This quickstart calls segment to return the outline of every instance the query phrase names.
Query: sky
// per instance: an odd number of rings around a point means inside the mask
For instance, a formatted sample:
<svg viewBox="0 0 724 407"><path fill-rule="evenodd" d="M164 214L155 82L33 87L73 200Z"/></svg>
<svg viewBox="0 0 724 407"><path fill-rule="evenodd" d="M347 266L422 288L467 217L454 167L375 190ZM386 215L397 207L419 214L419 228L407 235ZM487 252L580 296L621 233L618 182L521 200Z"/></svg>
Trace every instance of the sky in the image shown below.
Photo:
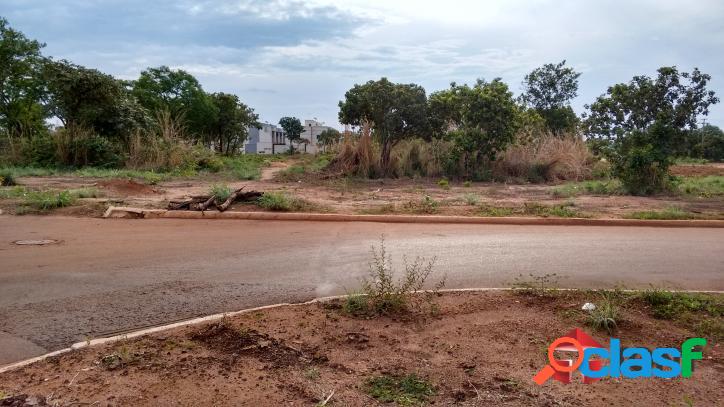
<svg viewBox="0 0 724 407"><path fill-rule="evenodd" d="M578 97L571 103L579 114L612 84L626 82L636 75L654 75L657 67L674 65L686 72L696 67L713 76L709 86L724 100L724 1L718 0L607 0L502 0L476 1L354 0L340 1L254 0L176 1L156 0L0 0L0 14L24 34L47 44L43 54L101 70L124 79L135 79L144 68L163 65L183 69L197 76L206 91L234 93L258 112L262 121L276 122L285 115L306 119L316 118L338 128L338 103L351 86L384 76L395 82L421 84L429 93L449 87L450 82L472 83L477 79L502 78L516 95L521 92L524 75L540 65L565 60L580 73ZM724 102L712 107L707 121L724 127Z"/></svg>

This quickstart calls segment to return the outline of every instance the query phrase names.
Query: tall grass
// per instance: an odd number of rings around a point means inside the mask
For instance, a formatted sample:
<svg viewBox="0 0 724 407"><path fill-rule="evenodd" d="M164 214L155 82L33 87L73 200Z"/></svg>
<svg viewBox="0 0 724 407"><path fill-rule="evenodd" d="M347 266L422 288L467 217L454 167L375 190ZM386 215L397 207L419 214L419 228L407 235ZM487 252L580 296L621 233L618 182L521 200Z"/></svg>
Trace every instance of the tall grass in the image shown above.
<svg viewBox="0 0 724 407"><path fill-rule="evenodd" d="M368 178L372 178L381 174L378 149L372 141L370 124L364 123L361 136L357 140L347 134L335 158L332 160L327 168L328 172L334 175L353 175Z"/></svg>
<svg viewBox="0 0 724 407"><path fill-rule="evenodd" d="M583 180L591 178L596 160L586 144L580 137L573 135L558 137L551 135L545 135L538 139L525 144L511 146L498 157L492 164L492 174L495 179L505 179L514 178L523 179L533 182L542 182L560 180Z"/></svg>

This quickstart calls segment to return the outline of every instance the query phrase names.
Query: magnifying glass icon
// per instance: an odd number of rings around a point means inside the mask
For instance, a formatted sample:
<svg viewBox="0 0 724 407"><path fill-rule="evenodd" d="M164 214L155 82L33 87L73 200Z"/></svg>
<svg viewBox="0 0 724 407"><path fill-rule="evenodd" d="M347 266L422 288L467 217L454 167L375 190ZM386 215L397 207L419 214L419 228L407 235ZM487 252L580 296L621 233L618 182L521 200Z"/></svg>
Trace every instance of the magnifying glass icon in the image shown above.
<svg viewBox="0 0 724 407"><path fill-rule="evenodd" d="M584 350L582 345L576 339L568 337L562 337L555 340L548 348L548 356L549 364L542 369L533 377L533 381L539 385L541 385L553 376L556 372L573 372L579 368L583 360L583 354ZM563 364L554 358L554 353L562 344L571 345L578 352L578 356L572 364Z"/></svg>

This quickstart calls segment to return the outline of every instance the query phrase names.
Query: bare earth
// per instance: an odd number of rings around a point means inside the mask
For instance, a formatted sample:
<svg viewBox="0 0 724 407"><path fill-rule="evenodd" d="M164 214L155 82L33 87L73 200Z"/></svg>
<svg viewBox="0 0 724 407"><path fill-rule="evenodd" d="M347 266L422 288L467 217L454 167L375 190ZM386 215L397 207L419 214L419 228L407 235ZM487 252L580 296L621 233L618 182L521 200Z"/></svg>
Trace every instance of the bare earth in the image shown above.
<svg viewBox="0 0 724 407"><path fill-rule="evenodd" d="M211 175L201 178L163 182L150 186L135 181L61 176L20 178L19 182L26 187L44 189L67 189L94 187L103 193L104 198L81 200L82 206L58 209L53 213L78 216L100 216L108 205L154 208L165 208L170 200L196 195L205 195L213 184L227 182L234 188L244 186L249 190L285 192L313 203L318 211L349 214L403 212L411 205L418 204L427 196L440 203L435 214L446 215L480 216L478 207L482 204L497 207L522 207L524 203L537 203L550 206L568 204L585 216L596 218L619 218L628 213L676 207L704 218L724 219L724 198L715 196L710 198L674 196L637 197L633 196L598 196L586 194L575 197L553 197L552 191L557 185L532 184L474 183L468 187L458 182L451 182L449 189L442 189L433 179L393 179L364 181L341 179L280 182L274 180L275 175L290 164L274 161L271 166L263 168L260 181L224 181ZM673 170L675 174L696 176L724 174L724 164L676 166ZM258 211L262 209L250 204L235 204L230 211ZM0 200L0 207L8 213L14 213L15 203L10 200Z"/></svg>
<svg viewBox="0 0 724 407"><path fill-rule="evenodd" d="M220 323L192 326L74 352L0 375L0 389L16 399L56 405L139 406L176 405L252 406L269 405L312 406L328 398L328 405L343 406L379 405L366 391L366 381L373 376L415 374L435 387L427 401L433 405L498 406L527 406L718 405L724 397L721 379L723 368L720 345L709 343L704 349L704 360L697 361L691 379L606 379L586 386L577 373L572 384L549 381L541 387L532 382L532 376L546 364L545 352L550 342L576 327L582 327L603 344L609 343L606 335L586 329L581 304L590 298L580 293L563 293L553 297L532 297L509 293L448 293L439 298L440 313L433 317L381 318L366 320L350 317L333 304L319 304L270 309L229 318ZM626 306L616 336L622 339L623 346L676 347L693 334L688 328L651 318L646 307L633 301Z"/></svg>

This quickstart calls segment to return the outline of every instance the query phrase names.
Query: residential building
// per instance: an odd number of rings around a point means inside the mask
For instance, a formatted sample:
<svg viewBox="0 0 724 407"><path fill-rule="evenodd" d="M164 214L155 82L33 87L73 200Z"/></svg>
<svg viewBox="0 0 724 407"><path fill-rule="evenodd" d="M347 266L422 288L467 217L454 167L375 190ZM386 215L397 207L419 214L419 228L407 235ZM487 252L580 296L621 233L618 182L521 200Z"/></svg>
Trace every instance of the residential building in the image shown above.
<svg viewBox="0 0 724 407"><path fill-rule="evenodd" d="M316 118L312 120L304 120L304 127L305 129L301 136L303 140L304 139L308 140L309 143L305 145L303 144L299 145L300 151L316 154L317 152L321 151L322 147L318 143L318 136L324 131L333 128L326 125L322 122L317 121Z"/></svg>
<svg viewBox="0 0 724 407"><path fill-rule="evenodd" d="M261 123L261 129L251 126L248 131L248 138L244 145L244 153L249 154L276 154L288 151L289 147L287 138L284 131L281 127L268 123Z"/></svg>

